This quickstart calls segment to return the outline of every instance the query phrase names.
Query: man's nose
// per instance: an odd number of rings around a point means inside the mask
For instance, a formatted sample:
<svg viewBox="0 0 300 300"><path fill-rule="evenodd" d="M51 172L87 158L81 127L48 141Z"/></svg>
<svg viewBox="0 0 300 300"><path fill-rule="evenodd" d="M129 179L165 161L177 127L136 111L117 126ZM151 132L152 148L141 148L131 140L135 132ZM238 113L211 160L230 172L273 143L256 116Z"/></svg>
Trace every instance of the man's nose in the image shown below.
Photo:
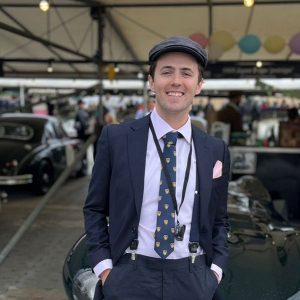
<svg viewBox="0 0 300 300"><path fill-rule="evenodd" d="M180 85L181 85L181 77L179 73L175 72L174 73L172 77L172 84L177 86Z"/></svg>

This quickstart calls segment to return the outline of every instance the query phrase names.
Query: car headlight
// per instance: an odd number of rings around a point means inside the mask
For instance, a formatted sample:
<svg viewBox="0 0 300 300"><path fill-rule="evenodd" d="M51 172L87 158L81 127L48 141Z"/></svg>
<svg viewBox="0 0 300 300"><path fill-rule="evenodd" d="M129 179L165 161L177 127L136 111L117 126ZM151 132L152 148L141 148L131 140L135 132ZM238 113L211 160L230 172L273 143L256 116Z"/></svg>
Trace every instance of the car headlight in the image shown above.
<svg viewBox="0 0 300 300"><path fill-rule="evenodd" d="M96 285L99 279L97 277L92 271L89 267L88 269L80 269L76 274L74 278L73 291L72 291L74 299L79 299L77 300L86 299L92 300L94 296L95 290Z"/></svg>
<svg viewBox="0 0 300 300"><path fill-rule="evenodd" d="M13 171L17 168L19 163L18 162L18 161L14 159L10 161L9 161L4 164L4 169L2 171L4 175L8 175L13 173Z"/></svg>

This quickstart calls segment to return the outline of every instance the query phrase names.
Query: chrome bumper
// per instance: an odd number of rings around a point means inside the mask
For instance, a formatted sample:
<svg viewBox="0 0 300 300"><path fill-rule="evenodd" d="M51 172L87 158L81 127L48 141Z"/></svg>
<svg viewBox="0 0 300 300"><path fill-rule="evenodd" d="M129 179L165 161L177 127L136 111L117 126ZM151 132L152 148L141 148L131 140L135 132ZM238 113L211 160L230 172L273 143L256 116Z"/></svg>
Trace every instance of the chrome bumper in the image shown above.
<svg viewBox="0 0 300 300"><path fill-rule="evenodd" d="M19 185L28 184L32 183L32 178L34 177L30 174L24 174L24 175L6 176L0 176L0 185L4 185L8 186L13 185Z"/></svg>

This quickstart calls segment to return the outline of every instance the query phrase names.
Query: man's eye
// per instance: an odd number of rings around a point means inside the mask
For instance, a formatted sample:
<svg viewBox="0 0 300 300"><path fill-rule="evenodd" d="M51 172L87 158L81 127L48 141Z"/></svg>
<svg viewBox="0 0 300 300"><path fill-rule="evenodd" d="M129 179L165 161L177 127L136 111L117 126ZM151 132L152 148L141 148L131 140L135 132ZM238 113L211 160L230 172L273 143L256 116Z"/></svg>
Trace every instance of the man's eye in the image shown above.
<svg viewBox="0 0 300 300"><path fill-rule="evenodd" d="M171 71L164 71L163 70L162 75L167 75L171 74Z"/></svg>
<svg viewBox="0 0 300 300"><path fill-rule="evenodd" d="M186 77L191 77L193 75L189 73L183 73L183 76Z"/></svg>

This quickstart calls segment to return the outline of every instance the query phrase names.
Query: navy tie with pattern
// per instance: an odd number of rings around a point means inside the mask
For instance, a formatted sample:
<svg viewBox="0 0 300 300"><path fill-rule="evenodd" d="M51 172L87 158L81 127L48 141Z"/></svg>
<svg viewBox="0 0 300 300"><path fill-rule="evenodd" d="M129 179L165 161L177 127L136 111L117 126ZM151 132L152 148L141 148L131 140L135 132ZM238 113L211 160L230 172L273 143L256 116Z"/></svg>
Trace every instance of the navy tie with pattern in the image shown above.
<svg viewBox="0 0 300 300"><path fill-rule="evenodd" d="M162 258L166 258L174 249L175 216L175 211L170 192L165 175L162 168L161 175L158 206L157 217L157 222L155 234L155 242L154 249L158 254ZM176 145L178 134L178 132L168 132L163 138L164 143L163 156L165 159L167 167L171 180L175 192L176 189Z"/></svg>

